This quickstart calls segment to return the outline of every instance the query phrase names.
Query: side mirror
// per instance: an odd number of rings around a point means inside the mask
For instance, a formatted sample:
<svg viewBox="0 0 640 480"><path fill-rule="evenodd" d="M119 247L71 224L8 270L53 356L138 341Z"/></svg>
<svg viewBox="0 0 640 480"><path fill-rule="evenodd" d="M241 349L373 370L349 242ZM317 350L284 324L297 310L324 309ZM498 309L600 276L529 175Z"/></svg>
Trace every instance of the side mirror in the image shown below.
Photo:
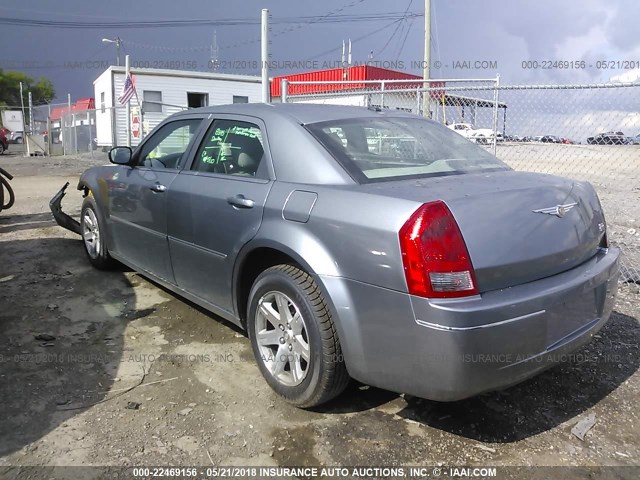
<svg viewBox="0 0 640 480"><path fill-rule="evenodd" d="M109 158L110 162L115 164L122 165L127 165L131 162L132 156L132 148L125 146L119 146L112 148L109 152Z"/></svg>

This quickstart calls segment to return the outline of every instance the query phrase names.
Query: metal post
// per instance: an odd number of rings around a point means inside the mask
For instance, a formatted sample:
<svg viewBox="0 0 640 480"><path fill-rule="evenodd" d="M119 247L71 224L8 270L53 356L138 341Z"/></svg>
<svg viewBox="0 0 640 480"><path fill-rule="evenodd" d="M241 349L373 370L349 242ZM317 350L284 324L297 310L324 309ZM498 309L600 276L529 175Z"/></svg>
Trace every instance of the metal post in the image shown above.
<svg viewBox="0 0 640 480"><path fill-rule="evenodd" d="M68 109L66 113L61 118L61 128L63 148L63 155L68 155L68 145L71 139L70 132L67 128L67 120L70 114L71 110L71 96L68 92L67 99Z"/></svg>
<svg viewBox="0 0 640 480"><path fill-rule="evenodd" d="M498 105L499 95L500 75L498 74L495 81L494 99L494 103L493 132L494 132L493 139L493 152L495 156L497 152L497 139L498 117Z"/></svg>
<svg viewBox="0 0 640 480"><path fill-rule="evenodd" d="M425 89L429 87L430 73L431 43L431 0L425 0L425 16L424 39L424 53L423 76L424 81L423 85ZM423 116L430 118L430 90L426 90L423 99Z"/></svg>
<svg viewBox="0 0 640 480"><path fill-rule="evenodd" d="M33 108L32 93L30 90L28 93L28 97L29 119L29 133L31 134L35 133L34 132Z"/></svg>
<svg viewBox="0 0 640 480"><path fill-rule="evenodd" d="M385 86L385 82L383 81L381 81L381 93L380 97L381 109L384 109L384 98Z"/></svg>
<svg viewBox="0 0 640 480"><path fill-rule="evenodd" d="M288 99L288 91L289 83L288 79L284 78L281 81L281 99L282 103L287 103Z"/></svg>
<svg viewBox="0 0 640 480"><path fill-rule="evenodd" d="M21 82L19 83L20 87L20 97L21 103L22 115L23 143L27 143L27 152L28 150L28 143L26 140L26 133L25 114L25 110L23 92L23 83Z"/></svg>
<svg viewBox="0 0 640 480"><path fill-rule="evenodd" d="M268 66L269 58L269 37L268 33L269 27L269 9L262 9L261 20L261 60L262 64L261 68L262 76L262 102L267 104L270 100L269 64Z"/></svg>
<svg viewBox="0 0 640 480"><path fill-rule="evenodd" d="M50 114L47 118L47 135L46 150L46 154L47 156L51 156L51 148L52 140L51 127L51 123Z"/></svg>
<svg viewBox="0 0 640 480"><path fill-rule="evenodd" d="M422 94L421 89L419 86L416 91L416 114L419 115L420 115L420 111L422 103Z"/></svg>
<svg viewBox="0 0 640 480"><path fill-rule="evenodd" d="M118 37L116 37L116 41L117 59L117 66L120 66L120 52L121 44L122 40Z"/></svg>
<svg viewBox="0 0 640 480"><path fill-rule="evenodd" d="M126 130L127 146L131 148L131 104L129 100L126 105ZM127 79L130 75L130 56L127 54L125 57L125 84Z"/></svg>
<svg viewBox="0 0 640 480"><path fill-rule="evenodd" d="M506 137L506 113L507 111L506 106L503 110L503 136Z"/></svg>
<svg viewBox="0 0 640 480"><path fill-rule="evenodd" d="M47 155L51 157L51 146L53 142L51 127L51 103L48 103L47 129L47 140L48 138L47 147Z"/></svg>
<svg viewBox="0 0 640 480"><path fill-rule="evenodd" d="M71 115L73 128L74 138L74 153L77 154L78 152L78 141L76 123L76 117L75 113Z"/></svg>
<svg viewBox="0 0 640 480"><path fill-rule="evenodd" d="M29 142L26 133L25 114L25 110L23 92L23 85L21 81L20 84L20 96L22 112L22 122L23 132L22 134L23 144L26 144L26 149L27 155L30 155L30 151Z"/></svg>

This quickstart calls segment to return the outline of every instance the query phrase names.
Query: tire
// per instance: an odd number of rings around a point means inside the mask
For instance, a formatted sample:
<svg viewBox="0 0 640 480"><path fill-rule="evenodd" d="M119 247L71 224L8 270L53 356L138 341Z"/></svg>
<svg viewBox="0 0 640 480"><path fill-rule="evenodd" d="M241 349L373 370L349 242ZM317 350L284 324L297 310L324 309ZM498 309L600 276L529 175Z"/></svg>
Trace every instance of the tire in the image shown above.
<svg viewBox="0 0 640 480"><path fill-rule="evenodd" d="M106 232L94 198L90 191L88 196L84 199L82 206L80 222L84 249L91 264L95 267L102 270L106 270L110 269L114 266L115 262L109 254L105 241Z"/></svg>
<svg viewBox="0 0 640 480"><path fill-rule="evenodd" d="M262 374L272 389L290 403L301 408L310 408L326 402L339 395L347 386L350 380L342 356L342 351L333 319L319 288L311 276L295 266L283 264L269 268L259 275L252 288L249 296L247 326L255 359ZM285 311L283 320L280 311Z"/></svg>
<svg viewBox="0 0 640 480"><path fill-rule="evenodd" d="M4 143L3 145L0 141L0 154L1 156L4 152L5 150Z"/></svg>

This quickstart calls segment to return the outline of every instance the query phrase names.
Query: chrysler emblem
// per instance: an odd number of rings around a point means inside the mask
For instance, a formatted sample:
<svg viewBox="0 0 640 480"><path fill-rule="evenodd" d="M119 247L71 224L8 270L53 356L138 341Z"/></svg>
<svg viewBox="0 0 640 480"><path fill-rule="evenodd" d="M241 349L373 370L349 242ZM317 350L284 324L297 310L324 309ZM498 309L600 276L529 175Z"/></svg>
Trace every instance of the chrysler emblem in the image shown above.
<svg viewBox="0 0 640 480"><path fill-rule="evenodd" d="M568 204L561 205L557 205L553 207L543 208L544 209L533 210L534 213L541 213L550 215L554 215L560 218L564 217L566 213L577 205L577 202Z"/></svg>

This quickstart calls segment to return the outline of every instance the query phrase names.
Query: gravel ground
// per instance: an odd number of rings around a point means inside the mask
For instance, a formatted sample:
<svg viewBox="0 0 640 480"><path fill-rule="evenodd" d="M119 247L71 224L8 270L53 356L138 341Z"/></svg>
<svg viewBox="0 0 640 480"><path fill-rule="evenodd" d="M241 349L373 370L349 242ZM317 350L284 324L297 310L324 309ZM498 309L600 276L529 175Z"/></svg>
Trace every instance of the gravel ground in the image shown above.
<svg viewBox="0 0 640 480"><path fill-rule="evenodd" d="M0 165L15 175L16 207L0 214L0 386L0 468L21 465L326 465L633 466L631 470L614 470L612 478L638 478L640 463L639 370L640 292L637 284L621 284L615 313L597 337L570 361L518 386L463 401L444 404L396 394L354 383L341 397L320 409L305 411L288 406L270 391L254 363L248 339L234 327L126 269L100 273L88 264L79 238L55 225L48 210L48 201L66 180L74 183L82 169L105 160L105 156L56 159L0 156ZM573 426L595 414L595 424L582 441L571 433ZM64 204L69 213L78 213L81 198L71 188ZM6 478L21 478L18 471L4 470ZM591 470L584 478L595 478ZM572 471L571 478L583 478Z"/></svg>

